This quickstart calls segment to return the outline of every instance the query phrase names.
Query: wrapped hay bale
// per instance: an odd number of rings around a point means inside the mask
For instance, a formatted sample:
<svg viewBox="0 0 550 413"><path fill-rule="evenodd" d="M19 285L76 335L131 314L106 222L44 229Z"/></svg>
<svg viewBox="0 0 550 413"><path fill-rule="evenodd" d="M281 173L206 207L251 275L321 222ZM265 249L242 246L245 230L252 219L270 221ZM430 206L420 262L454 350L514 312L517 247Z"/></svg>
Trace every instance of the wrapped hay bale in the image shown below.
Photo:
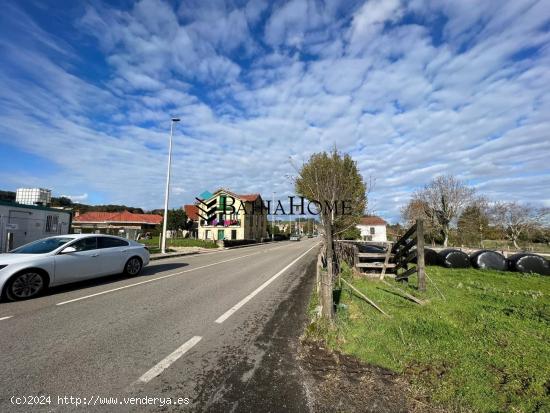
<svg viewBox="0 0 550 413"><path fill-rule="evenodd" d="M495 251L487 250L480 250L470 255L470 260L471 264L474 268L481 269L489 269L501 271L506 271L508 267L505 257L501 254Z"/></svg>
<svg viewBox="0 0 550 413"><path fill-rule="evenodd" d="M467 254L459 250L455 249L446 249L439 252L439 254L443 262L443 266L450 268L470 268L470 260Z"/></svg>
<svg viewBox="0 0 550 413"><path fill-rule="evenodd" d="M550 263L543 257L535 254L527 253L518 253L508 258L508 265L510 270L519 272L528 273L535 273L543 275L550 275Z"/></svg>

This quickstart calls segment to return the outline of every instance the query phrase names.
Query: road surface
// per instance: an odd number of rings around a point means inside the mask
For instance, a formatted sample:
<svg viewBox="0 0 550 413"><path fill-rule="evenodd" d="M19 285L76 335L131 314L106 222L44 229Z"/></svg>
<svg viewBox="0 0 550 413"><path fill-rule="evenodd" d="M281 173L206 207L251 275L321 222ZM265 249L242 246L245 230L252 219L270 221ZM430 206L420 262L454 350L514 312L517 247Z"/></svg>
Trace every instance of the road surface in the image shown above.
<svg viewBox="0 0 550 413"><path fill-rule="evenodd" d="M311 286L318 240L308 239L298 242L283 242L181 257L152 262L139 277L128 278L116 276L58 288L37 299L14 303L0 303L0 411L82 411L95 404L93 411L209 411L216 412L307 411L306 398L294 360L288 357L288 347L293 345L289 337L298 333L303 323L303 311Z"/></svg>

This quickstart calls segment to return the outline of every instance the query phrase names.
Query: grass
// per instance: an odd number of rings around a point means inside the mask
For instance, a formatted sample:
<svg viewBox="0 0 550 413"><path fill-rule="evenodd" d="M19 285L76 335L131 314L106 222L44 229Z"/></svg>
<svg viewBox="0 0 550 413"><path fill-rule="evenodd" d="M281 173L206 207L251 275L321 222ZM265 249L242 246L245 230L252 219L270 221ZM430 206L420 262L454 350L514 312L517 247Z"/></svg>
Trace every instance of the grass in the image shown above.
<svg viewBox="0 0 550 413"><path fill-rule="evenodd" d="M190 247L213 248L218 248L218 246L215 242L204 240L193 239L185 238L168 238L167 241L167 248L174 247ZM150 248L151 253L158 252L160 251L159 247L159 237L157 236L147 240L144 239L137 241L146 245Z"/></svg>
<svg viewBox="0 0 550 413"><path fill-rule="evenodd" d="M512 251L516 250L511 241L503 240L484 240L483 247L489 249L504 250L508 250ZM528 251L544 253L550 253L550 245L542 243L532 243L519 241L518 244L521 251Z"/></svg>
<svg viewBox="0 0 550 413"><path fill-rule="evenodd" d="M550 277L490 271L451 269L428 267L427 273L447 298L442 299L428 279L428 292L420 295L414 287L414 279L406 289L411 294L430 300L426 306L420 306L390 293L388 287L379 282L365 279L354 279L353 284L392 316L387 318L345 290L340 301L348 307L338 311L334 328L313 323L306 332L311 338L324 339L329 347L351 354L367 362L406 374L416 394L429 396L432 404L448 411L505 412L537 412L550 411L550 311ZM312 313L317 299L313 297L309 307ZM352 277L349 268L344 268L344 277Z"/></svg>

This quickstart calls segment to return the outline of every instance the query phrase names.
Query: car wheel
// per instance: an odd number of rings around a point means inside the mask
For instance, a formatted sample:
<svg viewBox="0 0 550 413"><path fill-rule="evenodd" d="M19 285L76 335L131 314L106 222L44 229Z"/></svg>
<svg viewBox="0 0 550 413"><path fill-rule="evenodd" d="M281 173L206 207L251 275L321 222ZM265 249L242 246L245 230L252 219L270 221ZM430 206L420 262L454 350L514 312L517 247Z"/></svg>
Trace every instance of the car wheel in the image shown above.
<svg viewBox="0 0 550 413"><path fill-rule="evenodd" d="M136 257L131 257L127 262L124 269L124 273L131 276L134 276L139 274L142 268L142 262L140 258Z"/></svg>
<svg viewBox="0 0 550 413"><path fill-rule="evenodd" d="M46 288L46 280L43 274L30 270L18 274L9 281L6 287L6 297L12 301L29 299L37 296Z"/></svg>

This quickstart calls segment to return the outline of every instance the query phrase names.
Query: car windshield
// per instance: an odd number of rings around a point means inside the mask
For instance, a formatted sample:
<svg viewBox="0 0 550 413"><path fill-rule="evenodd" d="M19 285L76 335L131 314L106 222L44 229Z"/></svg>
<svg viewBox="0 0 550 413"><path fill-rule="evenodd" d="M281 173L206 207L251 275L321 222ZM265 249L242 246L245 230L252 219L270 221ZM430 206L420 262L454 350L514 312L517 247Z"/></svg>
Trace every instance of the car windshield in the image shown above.
<svg viewBox="0 0 550 413"><path fill-rule="evenodd" d="M64 237L57 237L55 238L49 238L36 241L22 246L11 251L11 253L26 254L42 254L50 252L67 243L75 239L74 238Z"/></svg>

